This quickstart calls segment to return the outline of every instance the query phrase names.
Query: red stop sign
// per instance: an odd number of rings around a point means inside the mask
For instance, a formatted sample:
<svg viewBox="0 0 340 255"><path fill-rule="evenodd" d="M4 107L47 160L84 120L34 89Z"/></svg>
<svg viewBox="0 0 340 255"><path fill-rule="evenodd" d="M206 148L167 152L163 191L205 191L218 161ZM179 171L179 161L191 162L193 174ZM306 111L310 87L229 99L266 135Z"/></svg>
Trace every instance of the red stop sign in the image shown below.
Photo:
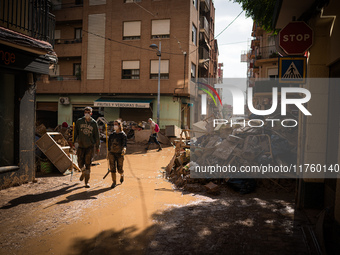
<svg viewBox="0 0 340 255"><path fill-rule="evenodd" d="M297 21L295 22L291 22L282 29L279 33L279 44L282 49L289 55L302 55L312 46L313 42L313 31L305 22L301 21Z"/></svg>

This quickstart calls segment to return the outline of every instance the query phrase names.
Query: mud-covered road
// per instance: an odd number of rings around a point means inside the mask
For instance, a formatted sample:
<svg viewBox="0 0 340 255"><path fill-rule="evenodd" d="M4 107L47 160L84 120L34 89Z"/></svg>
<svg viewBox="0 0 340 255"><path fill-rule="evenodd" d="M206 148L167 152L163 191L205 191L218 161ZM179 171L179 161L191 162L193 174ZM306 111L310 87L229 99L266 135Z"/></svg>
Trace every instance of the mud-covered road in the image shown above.
<svg viewBox="0 0 340 255"><path fill-rule="evenodd" d="M110 175L103 181L103 177L107 170L106 160L96 161L101 164L91 168L91 189L84 188L84 183L79 181L79 173L74 174L71 181L71 176L51 175L37 178L37 182L15 187L0 191L0 254L157 254L308 254L299 225L294 221L293 194L285 192L270 193L260 190L252 194L241 195L229 189L223 189L220 196L205 196L174 190L172 184L165 180L162 173L173 155L174 151L172 147L163 149L160 153L153 149L147 153L136 147L129 151L124 163L125 179L123 184L111 189L111 179Z"/></svg>

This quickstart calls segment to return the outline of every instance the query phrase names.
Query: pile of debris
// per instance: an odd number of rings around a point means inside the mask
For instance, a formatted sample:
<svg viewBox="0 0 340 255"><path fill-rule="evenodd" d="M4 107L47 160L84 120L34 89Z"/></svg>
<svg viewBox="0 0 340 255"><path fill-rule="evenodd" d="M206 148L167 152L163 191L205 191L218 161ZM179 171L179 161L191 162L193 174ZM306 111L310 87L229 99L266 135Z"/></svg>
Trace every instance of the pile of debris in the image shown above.
<svg viewBox="0 0 340 255"><path fill-rule="evenodd" d="M223 183L227 183L241 193L249 193L253 191L258 184L269 188L268 180L272 187L282 189L289 191L294 188L294 180L291 181L281 180L285 176L276 176L279 178L270 178L266 177L265 185L260 184L259 174L245 178L237 174L228 176L224 173L209 173L197 175L194 171L195 167L204 166L231 166L238 170L242 166L260 166L264 165L281 166L293 164L296 162L298 133L297 127L288 127L276 126L272 127L272 123L261 126L262 122L257 125L262 127L254 127L237 124L238 125L219 125L214 128L212 122L207 121L203 121L195 123L193 128L190 132L194 137L182 136L190 130L184 130L181 135L181 140L175 141L176 150L175 154L166 169L167 177L178 187L182 187L186 190L193 191L201 191L205 189L209 192L214 193L218 193L218 184ZM256 126L255 119L251 126ZM202 189L202 184L205 185Z"/></svg>

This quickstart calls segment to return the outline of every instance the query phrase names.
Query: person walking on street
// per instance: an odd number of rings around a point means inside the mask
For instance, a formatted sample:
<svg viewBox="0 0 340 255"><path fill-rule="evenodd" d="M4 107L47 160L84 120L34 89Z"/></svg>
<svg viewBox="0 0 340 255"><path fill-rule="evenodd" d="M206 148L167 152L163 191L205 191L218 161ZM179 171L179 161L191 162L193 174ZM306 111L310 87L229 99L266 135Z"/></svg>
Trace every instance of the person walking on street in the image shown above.
<svg viewBox="0 0 340 255"><path fill-rule="evenodd" d="M158 124L156 124L150 117L148 120L148 124L149 123L151 128L151 132L147 147L144 149L148 150L151 143L156 143L159 147L157 151L159 151L158 152L162 150L162 148L157 138L158 134L157 133L159 132L159 128Z"/></svg>
<svg viewBox="0 0 340 255"><path fill-rule="evenodd" d="M82 171L81 178L80 176L80 181L83 181L85 178L85 187L89 189L90 170L93 154L94 156L94 149L96 152L96 154L99 154L100 139L99 134L98 125L96 121L91 117L92 113L92 107L85 107L84 112L84 117L78 119L75 126L74 135L74 141L78 140L78 147L77 151L78 163L79 167Z"/></svg>
<svg viewBox="0 0 340 255"><path fill-rule="evenodd" d="M124 156L126 154L127 140L127 136L123 130L121 121L117 120L115 121L114 122L114 132L109 136L108 145L109 152L108 155L109 161L112 180L112 183L111 188L114 188L116 185L116 173L117 169L120 176L120 183L123 183L124 179L124 172L123 168Z"/></svg>

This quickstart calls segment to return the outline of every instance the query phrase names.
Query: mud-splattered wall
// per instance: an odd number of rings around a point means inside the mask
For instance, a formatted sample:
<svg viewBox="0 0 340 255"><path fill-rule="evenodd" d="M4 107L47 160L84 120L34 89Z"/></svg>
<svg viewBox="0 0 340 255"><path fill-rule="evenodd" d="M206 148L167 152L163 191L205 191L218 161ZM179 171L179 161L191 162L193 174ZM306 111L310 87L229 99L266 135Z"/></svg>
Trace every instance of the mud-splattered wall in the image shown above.
<svg viewBox="0 0 340 255"><path fill-rule="evenodd" d="M15 80L14 84L15 88L15 96L11 98L14 102L14 115L11 121L3 124L13 129L14 137L3 137L4 140L9 142L14 146L13 159L12 161L5 164L1 164L0 169L0 189L2 189L21 184L34 180L35 174L35 150L34 138L35 116L35 83L33 80L33 75L26 72L16 72L14 76ZM1 150L6 150L6 148L1 148ZM10 84L2 84L6 86Z"/></svg>

